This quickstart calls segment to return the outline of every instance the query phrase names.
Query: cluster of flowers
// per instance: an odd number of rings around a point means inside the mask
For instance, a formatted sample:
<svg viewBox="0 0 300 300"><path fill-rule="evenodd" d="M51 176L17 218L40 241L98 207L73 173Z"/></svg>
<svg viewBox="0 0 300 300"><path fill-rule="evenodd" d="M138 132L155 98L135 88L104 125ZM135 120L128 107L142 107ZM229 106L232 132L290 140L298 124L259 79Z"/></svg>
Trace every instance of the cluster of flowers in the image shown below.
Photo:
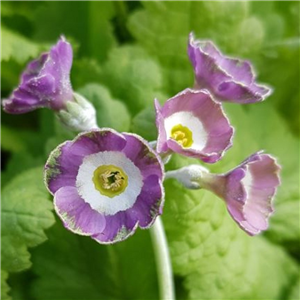
<svg viewBox="0 0 300 300"><path fill-rule="evenodd" d="M156 119L158 137L154 147L138 135L130 133L120 133L108 128L98 128L95 118L95 110L87 100L73 91L70 82L70 71L72 64L72 48L63 36L51 50L30 63L22 75L19 87L14 90L10 98L2 101L4 111L14 114L25 113L41 107L47 107L55 111L62 122L73 130L82 131L73 141L67 141L56 148L50 155L45 167L45 182L48 189L54 196L54 206L65 227L75 233L89 236L100 243L107 244L123 240L133 234L137 227L149 228L161 213L164 202L163 180L170 177L175 178L188 188L193 189L203 188L211 191L225 200L229 212L238 225L250 235L254 235L268 228L268 219L273 211L272 200L280 183L279 173L280 167L270 155L258 152L249 157L236 168L224 174L213 174L198 164L165 173L162 159L170 156L173 152L196 158L206 163L214 163L221 159L227 149L231 148L234 131L222 107L222 101L241 103L251 103L264 100L271 92L270 88L255 83L255 75L249 62L223 56L212 42L195 40L191 33L188 45L188 54L195 73L195 85L193 89L186 89L170 99L162 106L155 99Z"/></svg>

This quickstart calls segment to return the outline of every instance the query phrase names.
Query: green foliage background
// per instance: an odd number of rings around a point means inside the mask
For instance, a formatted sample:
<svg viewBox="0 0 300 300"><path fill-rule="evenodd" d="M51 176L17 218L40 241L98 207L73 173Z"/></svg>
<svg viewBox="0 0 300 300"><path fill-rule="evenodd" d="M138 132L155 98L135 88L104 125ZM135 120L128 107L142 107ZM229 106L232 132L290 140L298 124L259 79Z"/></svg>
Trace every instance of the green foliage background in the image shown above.
<svg viewBox="0 0 300 300"><path fill-rule="evenodd" d="M282 168L282 183L275 201L276 212L271 219L270 230L257 237L249 237L236 226L227 213L224 203L207 191L187 191L174 181L165 181L166 201L163 217L169 243L175 276L177 299L299 299L299 263L300 259L299 202L299 2L286 1L250 2L209 1L89 2L49 2L1 1L1 98L7 97L18 83L20 74L27 62L49 48L63 34L71 41L74 51L74 62L71 75L73 87L91 101L96 108L99 125L114 128L120 131L133 131L152 141L157 137L154 123L153 100L155 96L162 102L183 89L193 85L193 72L186 53L187 38L190 31L194 31L196 37L213 40L224 53L250 59L254 64L260 81L273 85L274 93L265 102L246 106L226 104L225 109L236 129L233 148L229 150L224 159L211 167L214 172L225 172L255 151L262 149L277 156ZM55 219L52 209L51 197L43 186L42 169L49 152L61 142L74 136L59 126L52 112L44 109L24 115L15 116L2 113L2 143L1 268L1 299L42 300L159 299L156 272L149 232L140 230L127 241L111 246L102 246L86 237L76 236L64 229L60 221ZM175 156L166 168L171 169L197 161Z"/></svg>

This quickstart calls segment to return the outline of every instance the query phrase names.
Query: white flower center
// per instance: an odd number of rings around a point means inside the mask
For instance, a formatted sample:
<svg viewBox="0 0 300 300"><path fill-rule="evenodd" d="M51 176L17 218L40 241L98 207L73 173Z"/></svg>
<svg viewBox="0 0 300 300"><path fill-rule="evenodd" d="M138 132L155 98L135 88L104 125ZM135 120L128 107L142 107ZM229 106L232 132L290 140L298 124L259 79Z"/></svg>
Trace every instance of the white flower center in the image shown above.
<svg viewBox="0 0 300 300"><path fill-rule="evenodd" d="M181 127L185 127L191 132L192 138L192 142L190 146L199 150L201 150L205 147L207 140L207 133L205 130L201 121L190 112L178 112L173 114L164 120L164 123L167 136L167 139L174 139L174 129L179 123Z"/></svg>
<svg viewBox="0 0 300 300"><path fill-rule="evenodd" d="M120 211L124 211L132 207L136 201L140 193L143 186L143 179L140 171L131 160L126 157L122 152L114 151L105 151L94 154L85 157L79 169L76 180L76 185L79 194L85 202L90 204L93 209L105 215L113 215ZM95 184L94 176L97 172L96 170L103 166L115 166L126 174L127 178L127 186L118 193L112 197L111 195L105 195L105 193L101 193ZM117 180L111 183L108 176L105 177L102 184L104 189L108 184L111 191L115 183L119 181Z"/></svg>

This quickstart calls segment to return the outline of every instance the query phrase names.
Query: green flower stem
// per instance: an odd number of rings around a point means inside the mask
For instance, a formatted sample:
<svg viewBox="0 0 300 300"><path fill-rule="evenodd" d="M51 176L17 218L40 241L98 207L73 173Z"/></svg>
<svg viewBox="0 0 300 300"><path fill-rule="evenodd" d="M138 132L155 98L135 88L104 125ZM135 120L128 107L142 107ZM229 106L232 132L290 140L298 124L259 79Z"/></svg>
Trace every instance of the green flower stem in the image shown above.
<svg viewBox="0 0 300 300"><path fill-rule="evenodd" d="M169 252L169 250L167 242L163 224L161 218L157 217L156 221L150 230L153 246L155 254L157 269L159 286L160 294L160 300L174 300L175 298L174 286L173 277L172 267Z"/></svg>

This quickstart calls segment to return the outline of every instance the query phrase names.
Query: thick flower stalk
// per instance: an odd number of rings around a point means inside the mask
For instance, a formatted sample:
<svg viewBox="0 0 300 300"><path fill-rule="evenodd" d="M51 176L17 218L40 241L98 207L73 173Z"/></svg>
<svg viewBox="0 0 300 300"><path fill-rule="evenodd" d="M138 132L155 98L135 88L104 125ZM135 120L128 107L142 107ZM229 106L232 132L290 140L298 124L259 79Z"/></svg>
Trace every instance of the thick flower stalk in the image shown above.
<svg viewBox="0 0 300 300"><path fill-rule="evenodd" d="M252 65L247 61L229 57L223 55L211 41L205 41L195 40L193 34L191 33L189 38L188 51L189 58L193 66L195 74L195 88L203 89L208 89L214 96L217 100L222 101L235 102L243 104L261 101L271 94L271 88L264 85L260 85L256 83L256 77Z"/></svg>
<svg viewBox="0 0 300 300"><path fill-rule="evenodd" d="M157 100L155 101L156 113L156 124L158 129L157 152L161 154L175 152L188 156L194 157L208 163L213 163L219 160L227 149L232 145L233 129L222 108L221 104L215 101L207 90L198 90L187 89L168 100L161 108Z"/></svg>
<svg viewBox="0 0 300 300"><path fill-rule="evenodd" d="M226 202L227 208L234 221L246 232L250 235L255 235L268 228L268 221L270 216L273 212L273 201L277 188L280 184L280 167L272 156L261 152L257 152L249 157L236 168L224 174L212 174L202 167L198 165L191 165L178 170L167 173L167 178L175 178L188 188L193 189L203 188L211 191L221 198Z"/></svg>
<svg viewBox="0 0 300 300"><path fill-rule="evenodd" d="M48 189L54 196L54 204L55 210L63 222L65 227L75 233L82 235L90 236L98 242L104 244L108 244L121 241L132 235L138 226L142 228L149 228L161 213L164 199L164 193L162 184L163 176L163 166L159 158L143 139L136 135L127 133L119 133L111 129L98 129L80 134L72 141L68 141L58 146L50 155L45 167L45 182Z"/></svg>
<svg viewBox="0 0 300 300"><path fill-rule="evenodd" d="M21 81L19 85L8 99L4 99L2 103L4 109L7 113L16 114L26 113L41 107L46 107L57 111L65 107L67 101L73 101L73 92L70 81L70 72L72 64L73 56L72 48L65 38L61 37L57 44L51 48L49 52L43 54L37 59L29 63L21 76Z"/></svg>

